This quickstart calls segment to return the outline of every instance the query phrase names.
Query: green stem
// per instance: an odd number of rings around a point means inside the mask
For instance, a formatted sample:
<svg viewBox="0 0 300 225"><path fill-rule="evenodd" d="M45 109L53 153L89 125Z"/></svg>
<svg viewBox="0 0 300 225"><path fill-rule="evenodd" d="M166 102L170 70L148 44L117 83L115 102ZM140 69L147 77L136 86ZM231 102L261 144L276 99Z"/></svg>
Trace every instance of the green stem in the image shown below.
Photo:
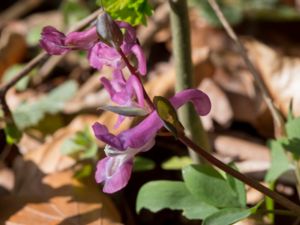
<svg viewBox="0 0 300 225"><path fill-rule="evenodd" d="M189 24L189 18L187 4L186 0L169 0L170 7L171 9L170 13L171 17L171 24L173 51L175 61L176 77L176 92L181 91L185 89L194 88L193 69L191 54L190 29ZM187 104L180 109L178 114L181 122L185 128L186 135L190 137L196 143L201 146L208 151L212 150L211 149L209 143L207 134L203 128L201 121L194 108L192 104ZM199 156L189 149L190 154L194 162L199 163L200 161Z"/></svg>

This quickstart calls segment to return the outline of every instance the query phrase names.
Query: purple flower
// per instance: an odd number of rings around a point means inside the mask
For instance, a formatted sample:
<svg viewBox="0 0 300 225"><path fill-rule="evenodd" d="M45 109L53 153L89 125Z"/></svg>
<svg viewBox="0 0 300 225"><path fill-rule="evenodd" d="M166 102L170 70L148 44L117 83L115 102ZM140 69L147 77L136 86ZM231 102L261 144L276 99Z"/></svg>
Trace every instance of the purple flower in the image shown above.
<svg viewBox="0 0 300 225"><path fill-rule="evenodd" d="M119 70L123 69L125 65L121 56L117 49L109 46L103 42L98 42L91 50L88 57L91 67L101 70L104 65L112 67ZM138 65L137 64L137 69L141 75L145 75L147 73L146 62L145 56L140 46L137 42L136 33L134 29L126 22L117 22L118 27L126 29L123 38L123 42L120 48L126 57L133 55L136 57Z"/></svg>
<svg viewBox="0 0 300 225"><path fill-rule="evenodd" d="M54 28L50 26L46 26L48 27L44 27L42 31L41 36L40 44L43 49L49 54L54 55L60 55L68 51L68 49L65 45L65 35Z"/></svg>
<svg viewBox="0 0 300 225"><path fill-rule="evenodd" d="M125 64L119 52L114 48L108 45L101 41L99 37L95 26L85 31L79 32L72 32L66 35L61 32L50 26L48 26L43 29L41 36L40 45L48 54L53 55L60 55L65 53L71 50L88 50L89 52L88 56L89 62L92 67L100 70L104 65L112 67L119 70L124 68ZM145 75L147 71L146 66L146 60L143 52L140 46L137 41L136 34L135 30L128 23L124 22L116 22L120 29L124 29L125 31L123 35L123 41L120 47L126 57L135 56L137 60L137 69L141 75Z"/></svg>
<svg viewBox="0 0 300 225"><path fill-rule="evenodd" d="M104 87L108 92L113 102L117 103L118 105L130 107L140 108L144 110L146 113L144 98L143 89L142 85L138 79L133 75L131 75L126 81L121 70L114 70L113 72L113 76L111 81L104 77L103 76L100 80ZM125 118L124 116L120 115L115 127L118 127Z"/></svg>
<svg viewBox="0 0 300 225"><path fill-rule="evenodd" d="M136 126L132 128L122 132L116 136L110 133L104 124L96 123L93 126L94 133L97 138L107 144L105 151L107 157L98 162L96 174L95 177L98 184L104 182L104 187L103 191L107 193L112 193L117 191L126 186L130 177L133 164L133 159L136 154L146 151L153 147L156 134L163 125L163 123L155 111L148 115L149 116ZM189 101L193 103L199 115L204 115L208 114L211 108L211 104L208 96L204 93L195 89L188 89L177 94L169 100L176 109Z"/></svg>
<svg viewBox="0 0 300 225"><path fill-rule="evenodd" d="M92 28L82 32L72 32L70 33L66 36L61 32L50 26L48 26L43 29L41 36L40 44L41 46L48 54L53 55L60 55L65 53L73 49L79 49L83 50L90 49L98 40L99 39L95 27Z"/></svg>

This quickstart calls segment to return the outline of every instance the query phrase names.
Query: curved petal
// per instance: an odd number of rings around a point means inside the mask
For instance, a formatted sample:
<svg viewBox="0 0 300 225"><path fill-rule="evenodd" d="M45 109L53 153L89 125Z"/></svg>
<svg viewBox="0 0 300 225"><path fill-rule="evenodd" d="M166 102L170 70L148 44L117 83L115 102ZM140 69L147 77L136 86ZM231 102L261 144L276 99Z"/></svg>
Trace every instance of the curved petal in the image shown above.
<svg viewBox="0 0 300 225"><path fill-rule="evenodd" d="M117 157L107 157L98 162L97 168L95 176L96 182L99 183L105 182L104 184L103 191L107 193L113 193L118 191L127 185L131 175L133 165L133 161L132 158L124 162L116 156Z"/></svg>
<svg viewBox="0 0 300 225"><path fill-rule="evenodd" d="M104 43L100 42L96 43L91 49L89 53L88 59L90 64L92 67L101 70L104 64L105 65L112 67L116 69L121 69L125 66L120 55L114 48L108 46Z"/></svg>
<svg viewBox="0 0 300 225"><path fill-rule="evenodd" d="M72 32L67 35L65 40L65 44L73 48L80 49L88 49L92 47L99 39L98 35L96 31L96 27L93 27L85 31L79 32Z"/></svg>
<svg viewBox="0 0 300 225"><path fill-rule="evenodd" d="M138 62L138 70L141 75L146 75L147 71L147 66L146 59L144 53L139 44L135 44L131 49L131 50L136 57L136 58Z"/></svg>
<svg viewBox="0 0 300 225"><path fill-rule="evenodd" d="M44 27L41 34L40 45L48 54L53 55L60 55L70 50L65 46L65 38L66 38L64 34L53 27L49 26L45 26L47 27Z"/></svg>
<svg viewBox="0 0 300 225"><path fill-rule="evenodd" d="M122 145L122 141L118 138L120 137L114 135L110 133L109 132L106 126L101 124L97 122L92 125L92 126L95 136L100 140L112 146L117 149L121 150L125 150Z"/></svg>
<svg viewBox="0 0 300 225"><path fill-rule="evenodd" d="M133 75L131 75L128 79L126 84L126 88L128 93L131 98L136 97L137 99L138 104L140 107L144 107L144 97L143 88L141 83L139 79ZM130 104L133 105L135 104Z"/></svg>

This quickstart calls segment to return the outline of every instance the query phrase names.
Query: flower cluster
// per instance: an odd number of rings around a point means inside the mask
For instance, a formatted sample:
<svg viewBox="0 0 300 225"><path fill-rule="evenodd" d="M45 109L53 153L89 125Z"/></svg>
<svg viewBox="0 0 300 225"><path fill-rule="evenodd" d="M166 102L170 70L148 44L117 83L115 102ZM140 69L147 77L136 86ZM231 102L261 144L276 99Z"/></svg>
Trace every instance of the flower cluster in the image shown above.
<svg viewBox="0 0 300 225"><path fill-rule="evenodd" d="M45 27L42 32L42 37L39 44L51 55L59 55L75 49L84 50L88 50L88 59L91 67L101 70L104 65L111 67L113 71L111 80L103 77L99 79L110 96L112 101L118 105L124 107L136 107L144 109L148 112L147 117L137 125L116 135L111 134L105 125L97 122L92 127L97 138L107 144L104 150L106 154L105 158L98 162L95 178L98 183L104 183L103 191L107 193L113 193L121 189L126 186L130 178L133 165L133 159L136 154L147 151L153 147L156 135L163 125L163 123L155 110L149 111L149 98L146 93L140 80L139 76L147 74L145 56L137 40L135 30L128 24L124 22L110 20L107 13L102 21L109 21L109 24L99 24L83 32L73 32L66 35L51 27ZM189 89L176 94L169 100L176 109L189 101L193 103L199 115L205 115L210 111L211 105L210 101L207 95L199 90L193 89ZM127 79L124 77L122 69L127 66L131 74ZM116 44L111 40L107 40L107 37L113 37L115 32L122 35L116 39ZM129 64L129 59L133 56L136 58L137 63L136 67ZM124 119L125 115L120 115L116 125L118 126ZM107 30L111 26L114 28Z"/></svg>

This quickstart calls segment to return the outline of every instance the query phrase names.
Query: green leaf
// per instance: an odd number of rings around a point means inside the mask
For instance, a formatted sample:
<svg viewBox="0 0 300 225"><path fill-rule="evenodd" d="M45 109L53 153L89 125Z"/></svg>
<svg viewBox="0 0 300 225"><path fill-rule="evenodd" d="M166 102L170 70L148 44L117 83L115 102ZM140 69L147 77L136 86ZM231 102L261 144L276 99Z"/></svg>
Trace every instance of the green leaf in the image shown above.
<svg viewBox="0 0 300 225"><path fill-rule="evenodd" d="M86 164L84 165L77 171L76 172L74 175L75 178L79 180L83 179L84 178L89 177L93 171L93 166L90 164Z"/></svg>
<svg viewBox="0 0 300 225"><path fill-rule="evenodd" d="M155 163L154 161L144 157L143 157L138 156L134 158L134 166L133 168L134 172L139 172L151 170L155 168Z"/></svg>
<svg viewBox="0 0 300 225"><path fill-rule="evenodd" d="M271 150L271 166L266 175L265 180L270 183L276 181L280 176L282 174L291 168L290 167L289 161L280 142L279 141L271 140L273 141L269 141L267 145L268 145Z"/></svg>
<svg viewBox="0 0 300 225"><path fill-rule="evenodd" d="M125 21L129 23L134 26L139 24L143 24L146 25L146 16L151 16L152 14L152 8L149 4L147 0L97 0L97 4L104 7L105 11L109 13L113 19L115 19Z"/></svg>
<svg viewBox="0 0 300 225"><path fill-rule="evenodd" d="M202 225L230 225L241 220L246 218L252 214L251 209L231 208L228 208L220 210L219 211L211 215L204 219Z"/></svg>
<svg viewBox="0 0 300 225"><path fill-rule="evenodd" d="M55 114L62 110L64 106L65 102L72 98L76 92L78 87L77 83L74 81L68 81L51 91L47 96L43 97L35 102L31 103L26 103L28 102L23 103L17 107L15 111L13 111L13 117L15 121L18 128L22 130L24 129L38 124L38 123L47 113L51 114Z"/></svg>
<svg viewBox="0 0 300 225"><path fill-rule="evenodd" d="M288 138L300 138L300 117L297 118L293 120L288 121L285 126L287 133Z"/></svg>
<svg viewBox="0 0 300 225"><path fill-rule="evenodd" d="M286 124L285 123L285 127L287 134L288 139L282 139L281 142L283 147L287 150L293 153L294 157L299 158L300 156L300 117L297 118L288 120Z"/></svg>
<svg viewBox="0 0 300 225"><path fill-rule="evenodd" d="M153 101L156 108L157 113L159 117L163 120L164 126L176 137L180 131L181 132L183 130L183 126L182 125L179 121L178 116L176 111L172 105L169 101L169 100L161 96L155 96Z"/></svg>
<svg viewBox="0 0 300 225"><path fill-rule="evenodd" d="M190 157L186 156L182 157L174 156L169 159L162 164L162 168L166 170L180 170L184 167L189 165L192 164L192 161Z"/></svg>
<svg viewBox="0 0 300 225"><path fill-rule="evenodd" d="M5 127L4 130L6 137L6 142L11 145L16 143L20 140L22 136L22 132L18 129L14 122L8 122Z"/></svg>
<svg viewBox="0 0 300 225"><path fill-rule="evenodd" d="M247 201L246 197L247 199L246 193L245 184L239 180L233 177L228 174L226 174L226 176L227 180L231 187L235 192L237 195L239 202L241 206L242 207L246 207ZM230 165L233 169L238 170L238 169L234 164L230 164Z"/></svg>
<svg viewBox="0 0 300 225"><path fill-rule="evenodd" d="M62 2L61 8L62 14L63 12L64 21L67 27L71 25L88 16L89 12L88 8L78 0L66 0Z"/></svg>
<svg viewBox="0 0 300 225"><path fill-rule="evenodd" d="M174 210L182 210L185 217L189 219L203 219L217 211L217 208L203 202L201 202L194 198L190 193L183 182L175 181L153 181L145 184L139 191L137 198L136 209L138 213L143 207L153 212L157 212L163 209L168 208Z"/></svg>
<svg viewBox="0 0 300 225"><path fill-rule="evenodd" d="M191 165L186 167L182 170L183 174L184 181L189 191L199 200L207 203L216 207L240 207L241 205L238 197L225 178L216 170L212 167L208 165Z"/></svg>
<svg viewBox="0 0 300 225"><path fill-rule="evenodd" d="M91 134L88 126L86 126L84 130L76 132L73 137L66 139L63 143L61 147L61 150L62 154L68 155L77 159L84 160L84 159L95 158L97 154L98 148L98 146L95 140Z"/></svg>

